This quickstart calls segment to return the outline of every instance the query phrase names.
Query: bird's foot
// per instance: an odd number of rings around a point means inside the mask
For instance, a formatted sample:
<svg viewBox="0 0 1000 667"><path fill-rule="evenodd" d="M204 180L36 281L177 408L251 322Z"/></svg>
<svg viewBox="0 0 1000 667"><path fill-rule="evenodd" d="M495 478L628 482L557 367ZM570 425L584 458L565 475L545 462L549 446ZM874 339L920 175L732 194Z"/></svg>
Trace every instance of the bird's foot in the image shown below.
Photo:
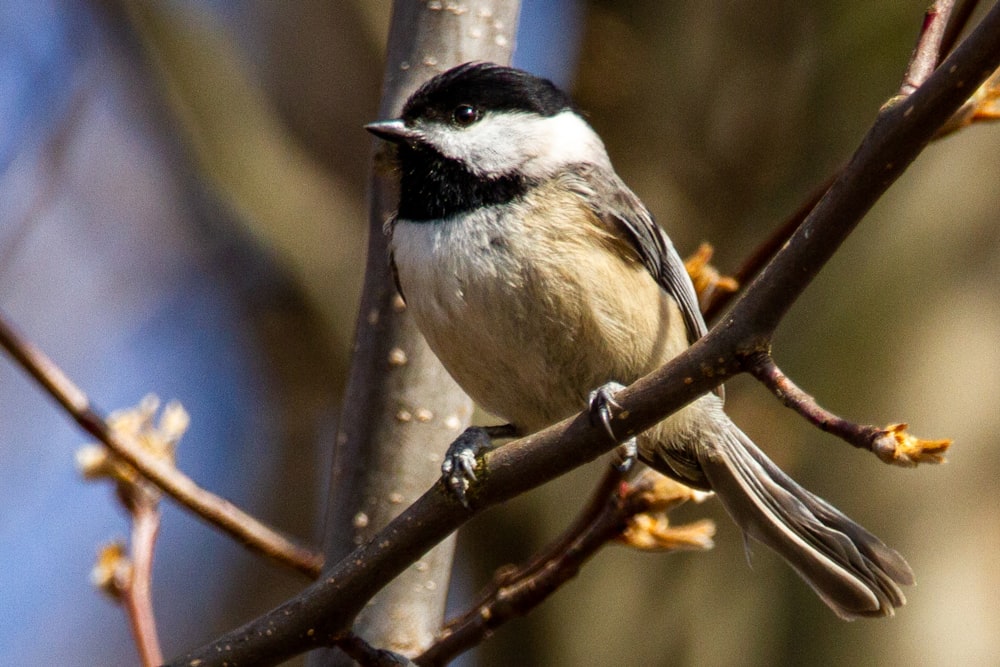
<svg viewBox="0 0 1000 667"><path fill-rule="evenodd" d="M470 507L467 496L467 492L471 485L477 478L475 472L478 458L485 452L495 447L493 438L509 438L515 435L514 426L508 425L484 427L469 427L450 444L441 466L442 479L446 487L466 508Z"/></svg>
<svg viewBox="0 0 1000 667"><path fill-rule="evenodd" d="M611 439L616 442L620 441L612 427L613 414L612 409L621 410L621 405L614 399L614 395L625 387L618 382L609 382L591 392L588 400L592 423L601 424ZM621 443L614 453L613 466L621 472L626 472L631 468L637 458L637 442L634 436Z"/></svg>
<svg viewBox="0 0 1000 667"><path fill-rule="evenodd" d="M622 473L628 472L632 467L638 458L637 441L634 436L620 444L614 451L611 465L618 471Z"/></svg>

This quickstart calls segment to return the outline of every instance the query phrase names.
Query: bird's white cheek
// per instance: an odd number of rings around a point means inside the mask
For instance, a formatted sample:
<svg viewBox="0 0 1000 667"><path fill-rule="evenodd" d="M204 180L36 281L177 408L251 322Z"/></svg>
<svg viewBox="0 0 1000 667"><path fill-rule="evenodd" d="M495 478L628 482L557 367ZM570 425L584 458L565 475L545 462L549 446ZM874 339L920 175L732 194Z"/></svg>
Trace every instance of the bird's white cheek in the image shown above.
<svg viewBox="0 0 1000 667"><path fill-rule="evenodd" d="M557 175L569 165L597 163L610 167L602 141L577 113L567 110L553 116L544 117L536 114L511 112L487 113L477 122L469 127L461 128L439 123L427 123L419 129L425 141L443 155L464 164L469 171L479 176L490 178L514 175L541 180Z"/></svg>
<svg viewBox="0 0 1000 667"><path fill-rule="evenodd" d="M482 176L493 176L512 173L518 169L525 158L524 152L520 147L521 143L513 141L509 133L505 135L502 128L494 125L484 125L466 130L469 135L457 137L451 150L454 157L469 166L472 171Z"/></svg>
<svg viewBox="0 0 1000 667"><path fill-rule="evenodd" d="M538 126L534 118L526 114L507 113L503 114L486 114L483 119L471 126L464 128L435 124L423 128L425 139L445 156L458 161L465 165L475 174L488 177L511 174L517 172L525 161L530 158L539 145Z"/></svg>

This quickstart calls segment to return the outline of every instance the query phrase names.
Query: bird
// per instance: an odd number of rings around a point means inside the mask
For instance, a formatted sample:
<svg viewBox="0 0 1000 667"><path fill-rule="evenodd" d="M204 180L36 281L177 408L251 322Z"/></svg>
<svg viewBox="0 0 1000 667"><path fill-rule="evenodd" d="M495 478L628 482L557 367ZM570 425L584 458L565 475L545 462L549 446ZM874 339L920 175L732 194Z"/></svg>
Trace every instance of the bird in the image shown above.
<svg viewBox="0 0 1000 667"><path fill-rule="evenodd" d="M441 469L448 483L460 495L474 479L475 456L496 437L530 434L588 408L606 423L617 390L666 363L708 332L690 277L668 235L614 170L603 142L567 94L550 81L514 67L471 61L431 77L406 100L400 116L367 124L365 129L393 146L399 189L398 209L386 222L389 258L399 292L426 341L452 377L474 401L509 424L489 430L471 429L450 448ZM713 492L743 533L781 555L840 619L889 616L906 601L901 587L914 584L914 573L900 554L824 500L802 487L770 460L724 412L721 390L701 396L633 440L634 454L643 464L692 488Z"/></svg>

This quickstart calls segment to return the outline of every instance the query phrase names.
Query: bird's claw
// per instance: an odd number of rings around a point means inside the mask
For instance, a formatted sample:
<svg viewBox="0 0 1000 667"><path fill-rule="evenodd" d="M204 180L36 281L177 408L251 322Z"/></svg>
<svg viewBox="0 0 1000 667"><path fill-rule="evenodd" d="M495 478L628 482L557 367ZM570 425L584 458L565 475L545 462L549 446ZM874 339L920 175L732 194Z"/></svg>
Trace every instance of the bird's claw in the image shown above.
<svg viewBox="0 0 1000 667"><path fill-rule="evenodd" d="M477 466L477 459L483 452L492 448L493 444L489 430L479 427L470 427L465 430L448 448L441 466L442 480L447 488L466 508L470 507L467 496L467 492L472 482L477 480L475 470Z"/></svg>
<svg viewBox="0 0 1000 667"><path fill-rule="evenodd" d="M619 472L623 473L627 472L631 469L638 457L637 444L637 439L633 436L621 444L614 450L612 462L612 466Z"/></svg>
<svg viewBox="0 0 1000 667"><path fill-rule="evenodd" d="M590 393L588 401L592 423L600 423L613 441L618 442L618 438L613 431L612 424L613 417L612 408L620 410L621 406L614 398L615 394L625 387L617 382L608 382Z"/></svg>
<svg viewBox="0 0 1000 667"><path fill-rule="evenodd" d="M609 382L591 392L588 400L591 417L593 422L599 422L613 441L618 442L619 440L612 427L613 414L612 409L621 410L622 406L614 399L615 394L625 387L619 383L615 382ZM615 455L612 464L617 471L626 472L630 469L637 458L637 442L635 437L631 437L621 443L615 451Z"/></svg>

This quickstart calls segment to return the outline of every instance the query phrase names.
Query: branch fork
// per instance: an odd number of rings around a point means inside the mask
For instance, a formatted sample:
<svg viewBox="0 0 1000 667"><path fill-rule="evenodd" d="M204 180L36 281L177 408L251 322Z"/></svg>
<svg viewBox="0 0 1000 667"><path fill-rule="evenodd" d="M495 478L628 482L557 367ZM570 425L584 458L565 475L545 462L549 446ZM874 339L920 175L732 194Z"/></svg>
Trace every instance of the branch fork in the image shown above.
<svg viewBox="0 0 1000 667"><path fill-rule="evenodd" d="M123 605L144 667L159 665L163 659L158 636L152 599L152 570L156 539L159 533L161 492L138 473L132 466L101 444L83 446L77 453L78 468L88 480L107 479L115 485L117 497L130 516L131 538L127 546L120 541L102 547L91 577L95 586ZM176 446L190 423L188 414L179 403L170 402L156 423L155 419L160 400L149 394L134 408L113 413L108 420L110 430L117 435L134 439L153 457L173 464Z"/></svg>

